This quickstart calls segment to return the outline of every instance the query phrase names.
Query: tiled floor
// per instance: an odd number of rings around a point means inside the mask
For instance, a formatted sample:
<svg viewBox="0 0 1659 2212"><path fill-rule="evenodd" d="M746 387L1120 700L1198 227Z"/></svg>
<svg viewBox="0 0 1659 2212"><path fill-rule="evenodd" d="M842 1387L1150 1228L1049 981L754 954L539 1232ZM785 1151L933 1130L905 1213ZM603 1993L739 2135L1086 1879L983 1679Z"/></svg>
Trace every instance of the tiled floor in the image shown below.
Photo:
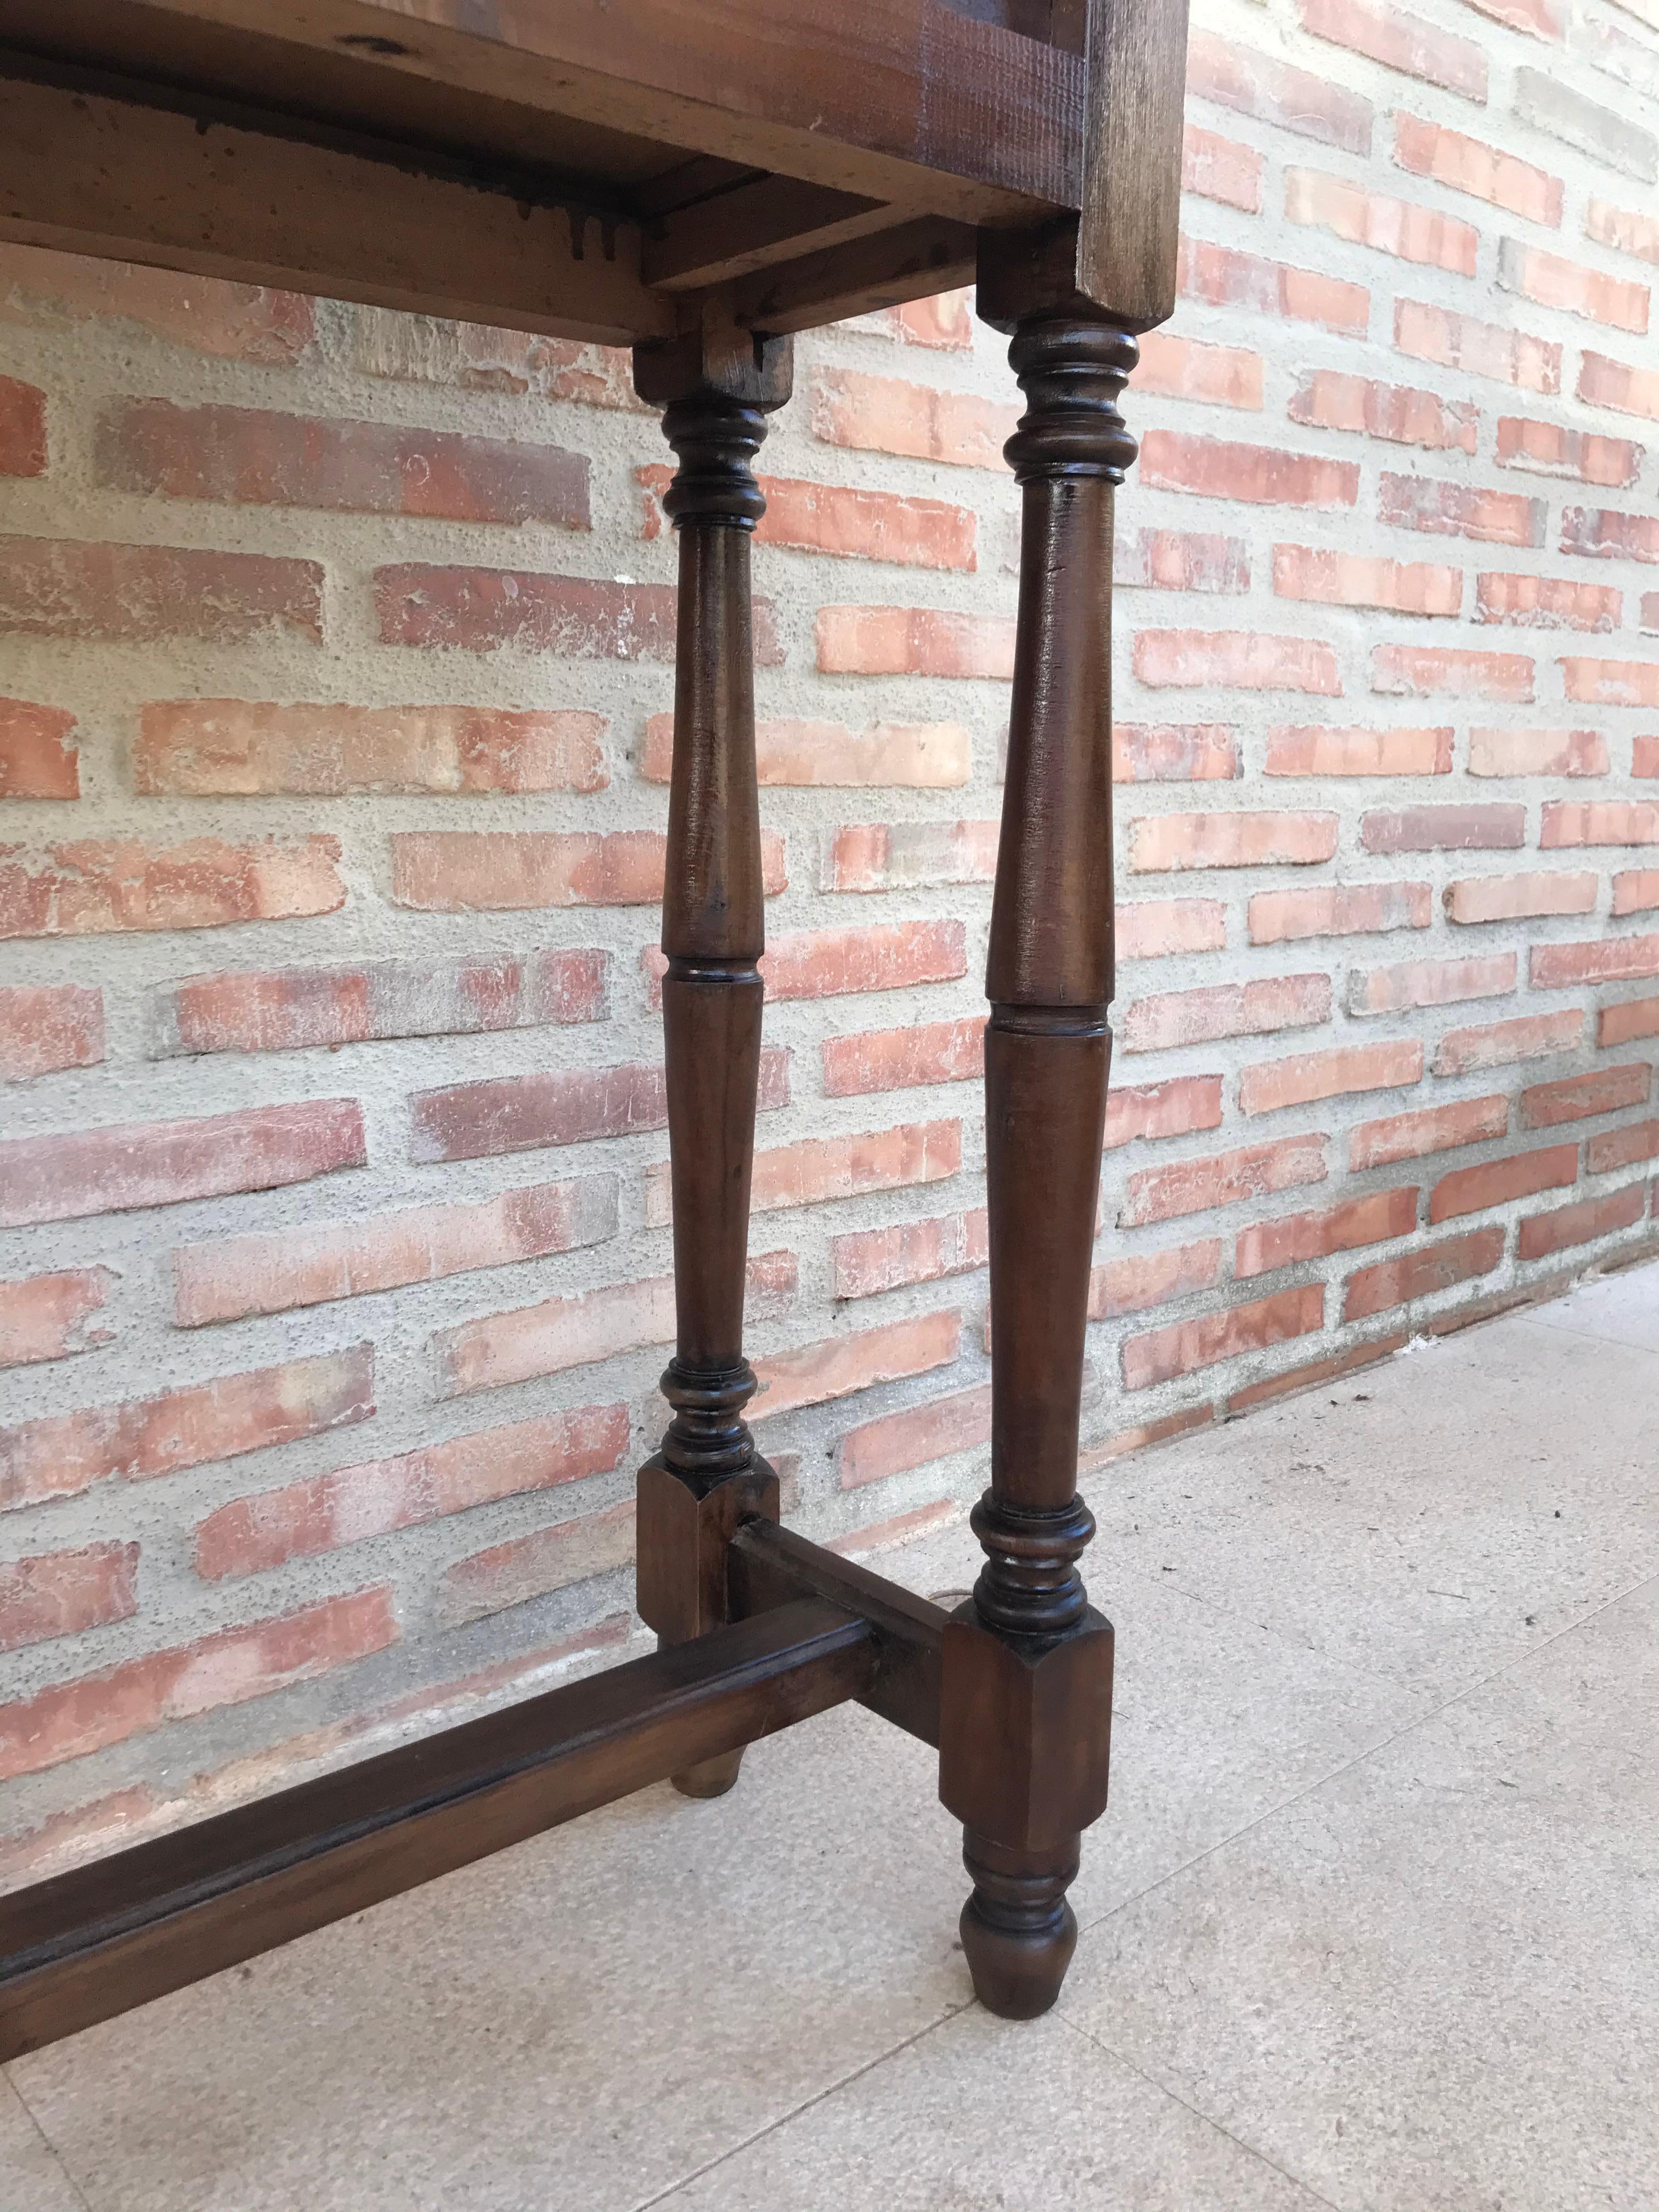
<svg viewBox="0 0 1659 2212"><path fill-rule="evenodd" d="M0 2085L0 2204L15 2212L1651 2212L1659 2203L1659 1268L1649 1267L1124 1465L1095 1484L1091 1585L1120 1632L1113 1808L1085 1844L1079 1956L1056 2013L1018 2027L974 2006L953 1929L964 1884L924 1748L850 1708L752 1749L736 1793L704 1805L657 1790L10 2068ZM971 1579L972 1543L960 1529L880 1564L928 1592Z"/></svg>

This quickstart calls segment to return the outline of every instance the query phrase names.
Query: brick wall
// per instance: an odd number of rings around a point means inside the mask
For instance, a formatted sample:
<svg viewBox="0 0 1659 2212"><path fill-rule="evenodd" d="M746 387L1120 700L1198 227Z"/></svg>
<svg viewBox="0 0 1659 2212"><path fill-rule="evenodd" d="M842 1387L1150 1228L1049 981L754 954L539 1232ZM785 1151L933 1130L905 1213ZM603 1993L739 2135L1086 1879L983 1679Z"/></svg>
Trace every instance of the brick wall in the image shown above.
<svg viewBox="0 0 1659 2212"><path fill-rule="evenodd" d="M672 1326L653 910L663 866L673 605L664 448L614 355L15 250L0 256L0 1876L243 1794L627 1638L631 1472L664 1420L653 1388ZM1180 310L1146 345L1128 404L1144 458L1121 503L1117 679L1121 964L1085 1436L1088 1468L1395 1346L1652 1244L1659 992L1659 15L1653 0L1421 0L1419 15L1357 0L1205 0L1194 35ZM988 1414L978 1024L1012 634L1015 499L999 453L1016 412L1000 343L952 296L804 341L795 400L768 444L757 631L771 952L750 1302L761 1431L809 1532L867 1548L961 1510L982 1480Z"/></svg>

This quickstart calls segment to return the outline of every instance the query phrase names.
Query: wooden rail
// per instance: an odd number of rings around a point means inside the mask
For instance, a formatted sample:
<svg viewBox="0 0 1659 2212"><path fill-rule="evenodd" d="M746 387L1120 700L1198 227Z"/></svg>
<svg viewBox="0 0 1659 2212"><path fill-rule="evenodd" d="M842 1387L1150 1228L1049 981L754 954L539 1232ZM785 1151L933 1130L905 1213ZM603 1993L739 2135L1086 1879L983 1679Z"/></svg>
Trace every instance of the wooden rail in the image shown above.
<svg viewBox="0 0 1659 2212"><path fill-rule="evenodd" d="M716 1757L870 1690L879 1664L876 1634L862 1619L810 1598L606 1671L124 1851L0 1899L0 2063L340 1919L665 1778L689 1763Z"/></svg>

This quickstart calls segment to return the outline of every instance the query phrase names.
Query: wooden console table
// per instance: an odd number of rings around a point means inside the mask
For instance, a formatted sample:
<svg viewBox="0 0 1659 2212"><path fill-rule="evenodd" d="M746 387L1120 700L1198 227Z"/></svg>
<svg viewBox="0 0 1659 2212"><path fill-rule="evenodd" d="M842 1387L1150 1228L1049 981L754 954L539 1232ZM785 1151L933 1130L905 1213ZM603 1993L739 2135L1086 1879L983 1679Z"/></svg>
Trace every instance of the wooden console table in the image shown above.
<svg viewBox="0 0 1659 2212"><path fill-rule="evenodd" d="M678 531L678 638L663 983L678 1312L665 1437L639 1476L638 1603L659 1652L21 1892L0 1905L0 2060L74 2032L668 1775L693 1796L730 1789L745 1743L850 1698L939 1748L940 1798L965 1828L964 1948L980 1997L994 2013L1031 2017L1054 2002L1076 1938L1066 1892L1107 1791L1113 1632L1086 1601L1077 1565L1094 1526L1074 1488L1085 1317L1107 1090L1113 927L1109 646L1114 492L1137 453L1116 405L1144 332L1173 307L1187 0L17 0L0 4L0 238L584 340L625 343L679 463L665 504ZM791 385L791 332L973 280L980 314L1005 332L1028 408L1006 450L1024 499L1009 758L988 957L986 1079L994 1408L991 1483L972 1518L988 1559L970 1600L951 1615L781 1528L777 1484L743 1419L756 1381L741 1349L744 1268L762 1018L763 897L750 654L750 537L764 506L750 465Z"/></svg>

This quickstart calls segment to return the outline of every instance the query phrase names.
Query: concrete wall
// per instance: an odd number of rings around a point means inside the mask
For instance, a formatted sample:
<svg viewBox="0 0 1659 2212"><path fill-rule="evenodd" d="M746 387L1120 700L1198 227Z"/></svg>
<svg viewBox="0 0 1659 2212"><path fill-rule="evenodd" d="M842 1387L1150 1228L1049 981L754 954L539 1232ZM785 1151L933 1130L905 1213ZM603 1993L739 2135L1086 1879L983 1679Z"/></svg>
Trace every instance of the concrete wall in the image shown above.
<svg viewBox="0 0 1659 2212"><path fill-rule="evenodd" d="M8 1876L245 1793L628 1638L630 1474L663 1423L654 1385L672 1327L653 956L671 698L673 549L659 514L665 453L616 356L13 250L0 257L0 1825ZM1659 244L1659 20L1652 3L1424 0L1421 17L1349 0L1203 0L1193 48L1182 300L1128 395L1144 456L1120 503L1117 687L1122 959L1085 1440L1096 1486L1123 1453L1651 1245L1659 939L1659 366L1649 320ZM795 399L764 451L771 508L757 547L771 1001L750 1301L760 1428L808 1532L870 1549L963 1510L983 1480L988 1408L977 1034L1014 604L1015 500L999 453L1016 412L1000 342L951 297L803 342Z"/></svg>

